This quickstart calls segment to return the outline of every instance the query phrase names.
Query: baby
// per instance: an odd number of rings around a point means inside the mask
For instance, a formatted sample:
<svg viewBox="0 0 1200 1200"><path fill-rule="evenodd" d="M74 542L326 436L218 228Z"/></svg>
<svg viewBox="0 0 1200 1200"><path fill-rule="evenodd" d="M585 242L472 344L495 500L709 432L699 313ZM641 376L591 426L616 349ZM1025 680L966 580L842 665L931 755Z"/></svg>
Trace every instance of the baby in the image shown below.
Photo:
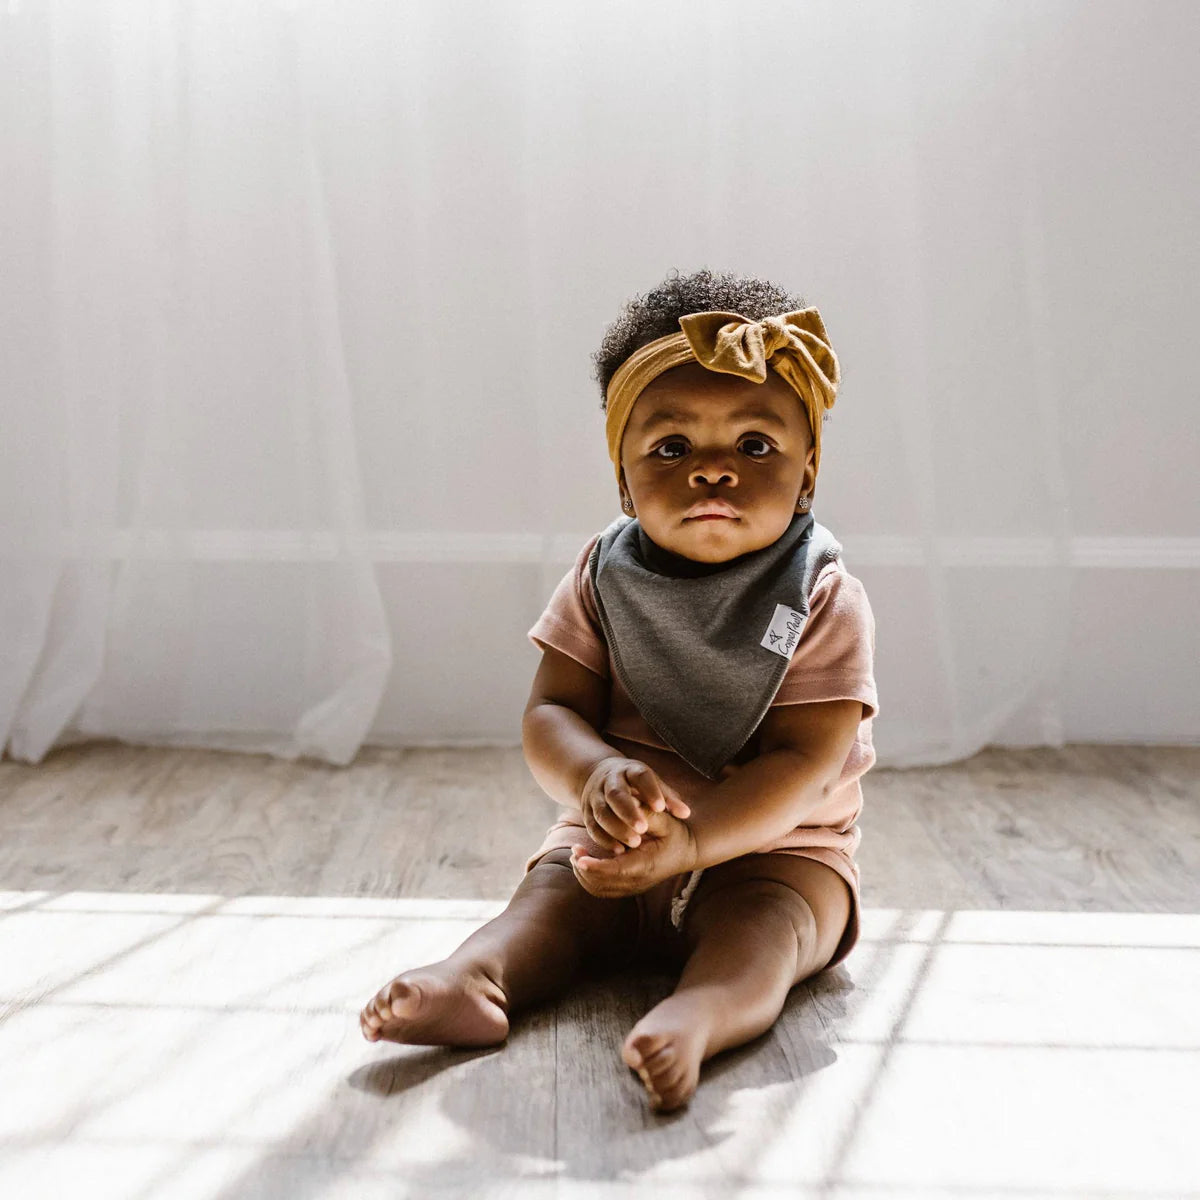
<svg viewBox="0 0 1200 1200"><path fill-rule="evenodd" d="M842 566L838 542L810 514L819 464L823 410L833 405L840 370L818 311L768 282L703 271L665 283L626 304L595 358L606 414L608 445L625 514L587 542L528 636L543 652L523 718L523 750L532 775L564 811L533 856L505 911L475 932L447 959L397 975L360 1012L367 1040L483 1047L506 1039L511 1014L559 995L577 978L637 962L657 962L679 972L676 990L633 1025L620 1050L657 1111L677 1109L694 1093L703 1061L769 1030L794 985L844 960L859 938L859 779L875 761L870 728L878 707L873 671L875 623L862 584Z"/></svg>

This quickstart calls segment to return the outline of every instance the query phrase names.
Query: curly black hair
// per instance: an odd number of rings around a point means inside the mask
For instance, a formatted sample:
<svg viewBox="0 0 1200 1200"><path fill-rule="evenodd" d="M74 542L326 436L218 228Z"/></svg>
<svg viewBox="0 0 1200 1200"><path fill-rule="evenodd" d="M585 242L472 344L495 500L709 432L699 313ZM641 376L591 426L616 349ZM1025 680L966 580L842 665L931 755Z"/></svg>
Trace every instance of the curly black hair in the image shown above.
<svg viewBox="0 0 1200 1200"><path fill-rule="evenodd" d="M635 350L655 339L680 331L679 318L689 313L709 311L735 312L753 321L807 307L802 297L788 292L768 280L727 272L718 274L704 268L685 276L674 270L654 289L627 301L616 319L606 329L600 348L593 354L594 374L602 392L601 410L607 409L607 386L618 368Z"/></svg>

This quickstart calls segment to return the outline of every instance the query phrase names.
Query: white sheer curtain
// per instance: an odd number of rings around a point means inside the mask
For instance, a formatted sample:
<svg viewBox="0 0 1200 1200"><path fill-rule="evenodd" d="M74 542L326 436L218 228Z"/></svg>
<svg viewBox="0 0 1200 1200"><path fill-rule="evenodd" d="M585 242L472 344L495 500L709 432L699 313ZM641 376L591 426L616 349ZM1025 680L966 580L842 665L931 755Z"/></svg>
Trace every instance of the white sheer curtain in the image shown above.
<svg viewBox="0 0 1200 1200"><path fill-rule="evenodd" d="M837 534L877 613L878 760L887 766L950 761L991 742L1197 739L1195 574L1200 558L1194 378L1184 365L1197 301L1197 129L1190 100L1200 15L1195 4L1031 0L949 3L416 3L8 2L0 11L0 316L0 748L34 762L56 744L96 735L349 760L363 742L514 743L537 654L524 635L584 539L619 514L588 357L624 298L698 265L768 276L819 306L843 363L844 384L826 431L815 515Z"/></svg>

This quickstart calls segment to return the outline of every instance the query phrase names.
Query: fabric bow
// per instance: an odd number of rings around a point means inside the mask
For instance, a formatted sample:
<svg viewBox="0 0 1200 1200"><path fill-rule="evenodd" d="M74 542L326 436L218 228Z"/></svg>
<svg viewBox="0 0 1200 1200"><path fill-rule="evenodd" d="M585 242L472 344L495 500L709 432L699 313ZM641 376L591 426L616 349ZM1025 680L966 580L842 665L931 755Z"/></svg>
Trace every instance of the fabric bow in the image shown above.
<svg viewBox="0 0 1200 1200"><path fill-rule="evenodd" d="M825 409L832 407L840 380L840 367L818 310L814 307L752 321L736 313L714 311L684 315L678 320L697 361L710 370L739 375L761 383L767 379L767 362L797 390L801 392L806 381L815 389Z"/></svg>

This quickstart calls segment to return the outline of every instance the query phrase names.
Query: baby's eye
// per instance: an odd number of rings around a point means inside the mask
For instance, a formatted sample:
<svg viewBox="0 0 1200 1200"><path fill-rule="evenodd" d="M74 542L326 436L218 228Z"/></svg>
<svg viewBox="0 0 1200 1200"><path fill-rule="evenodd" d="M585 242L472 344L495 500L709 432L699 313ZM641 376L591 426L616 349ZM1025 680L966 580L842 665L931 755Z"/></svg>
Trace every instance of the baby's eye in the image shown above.
<svg viewBox="0 0 1200 1200"><path fill-rule="evenodd" d="M681 439L672 439L663 443L652 451L652 455L665 460L673 460L682 457L687 451L687 443ZM749 436L742 439L741 445L745 447L752 444L757 444L762 449L758 450L747 450L746 452L750 457L759 459L767 457L773 450L772 445L764 438L757 436ZM666 450L670 447L680 447L679 453L659 453Z"/></svg>

